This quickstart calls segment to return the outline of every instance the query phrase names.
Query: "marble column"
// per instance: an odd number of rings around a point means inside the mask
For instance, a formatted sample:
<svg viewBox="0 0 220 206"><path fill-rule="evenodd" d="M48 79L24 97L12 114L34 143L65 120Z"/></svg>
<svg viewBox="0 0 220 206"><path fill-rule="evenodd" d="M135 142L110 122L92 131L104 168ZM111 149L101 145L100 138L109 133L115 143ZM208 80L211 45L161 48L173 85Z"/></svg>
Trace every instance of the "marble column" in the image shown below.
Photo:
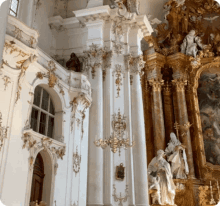
<svg viewBox="0 0 220 206"><path fill-rule="evenodd" d="M2 62L3 55L3 51L5 42L5 37L7 24L8 20L9 8L10 4L10 0L5 0L7 1L3 1L3 4L1 0L0 7L0 62Z"/></svg>
<svg viewBox="0 0 220 206"><path fill-rule="evenodd" d="M103 81L101 53L98 50L95 56L94 54L94 50L90 51L92 52L88 52L90 62L90 66L89 75L90 76L89 81L91 82L92 92L92 105L90 110L90 114L89 121L90 122L89 129L89 143L88 166L88 178L87 187L88 185L87 192L87 205L94 206L103 205L103 149L99 147L99 148L95 146L94 141L99 139L103 139Z"/></svg>
<svg viewBox="0 0 220 206"><path fill-rule="evenodd" d="M170 139L170 134L171 132L175 132L174 129L174 112L173 101L173 97L171 85L167 84L163 87L163 97L164 115L165 130L165 133L166 143L168 143Z"/></svg>
<svg viewBox="0 0 220 206"><path fill-rule="evenodd" d="M32 26L32 22L34 13L33 8L34 10L34 0L24 0L20 1L20 7L18 15L18 18L25 24L29 27L31 28Z"/></svg>
<svg viewBox="0 0 220 206"><path fill-rule="evenodd" d="M161 93L163 82L162 78L155 78L157 79L153 79L149 80L149 84L152 86L153 102L152 100L153 110L153 122L154 136L154 140L155 156L157 152L159 149L165 150L166 144L165 137L164 118L162 102L162 97Z"/></svg>
<svg viewBox="0 0 220 206"><path fill-rule="evenodd" d="M186 103L185 92L185 85L187 84L187 80L186 80L183 78L177 78L179 79L175 79L172 81L176 88L176 105L178 110L178 114L177 121L179 125L183 126L189 122L188 120L188 116ZM189 129L188 129L185 134L186 135L180 135L180 139L182 143L186 146L186 151L189 168L189 177L191 178L195 178L194 164L193 161L192 147L190 134ZM180 130L180 134L183 134L183 131Z"/></svg>
<svg viewBox="0 0 220 206"><path fill-rule="evenodd" d="M131 145L133 140L132 133L132 125L131 106L131 91L130 72L128 67L129 63L129 56L127 55L124 56L125 64L125 68L126 68L124 80L124 103L125 101L124 108L124 113L126 117L127 121L126 129L128 134L127 138L130 138L130 143ZM134 182L134 172L133 153L133 148L130 148L125 151L126 159L126 163L127 167L126 172L126 180L129 187L128 186L129 194L128 205L135 205Z"/></svg>
<svg viewBox="0 0 220 206"><path fill-rule="evenodd" d="M151 92L151 88L149 85L148 81L146 79L145 84L145 97L144 101L145 107L145 125L146 139L147 155L148 165L150 162L154 157L155 156L154 147L151 146L154 145L153 127L152 112L152 103Z"/></svg>
<svg viewBox="0 0 220 206"><path fill-rule="evenodd" d="M104 62L105 75L103 75L103 87L104 111L103 116L104 114L104 138L109 138L112 132L112 128L111 123L112 119L111 119L113 112L114 114L113 107L113 88L112 83L113 85L112 68L112 52L108 52L106 56L106 58ZM109 205L109 206L113 204L112 200L113 188L112 189L113 181L113 152L112 152L110 147L108 147L104 149L104 183L105 181L104 188L104 204L105 206Z"/></svg>
<svg viewBox="0 0 220 206"><path fill-rule="evenodd" d="M135 57L137 58L132 58L131 73L133 77L133 82L131 86L132 112L132 130L135 143L135 145L133 148L134 175L135 198L135 205L140 206L147 206L149 205L148 194L148 189L147 166L147 162L146 145L145 134L144 115L143 108L142 93L141 86L140 77L139 73L141 69L140 67L141 57Z"/></svg>

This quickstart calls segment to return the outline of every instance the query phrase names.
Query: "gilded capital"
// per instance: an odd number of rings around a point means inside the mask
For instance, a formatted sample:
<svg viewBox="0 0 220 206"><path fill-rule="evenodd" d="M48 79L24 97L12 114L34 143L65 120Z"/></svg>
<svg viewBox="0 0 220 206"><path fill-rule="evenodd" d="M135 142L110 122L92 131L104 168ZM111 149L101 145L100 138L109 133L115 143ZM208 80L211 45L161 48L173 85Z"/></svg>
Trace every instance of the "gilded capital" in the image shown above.
<svg viewBox="0 0 220 206"><path fill-rule="evenodd" d="M180 78L178 79L172 80L173 85L177 87L176 88L177 92L184 92L185 87L187 84L187 80L184 78Z"/></svg>
<svg viewBox="0 0 220 206"><path fill-rule="evenodd" d="M171 85L167 82L166 83L163 87L163 94L166 95L171 95L172 93L172 89Z"/></svg>
<svg viewBox="0 0 220 206"><path fill-rule="evenodd" d="M164 85L164 80L157 78L159 79L153 79L149 80L149 84L151 85L154 92L159 91L157 92L161 92L162 85Z"/></svg>

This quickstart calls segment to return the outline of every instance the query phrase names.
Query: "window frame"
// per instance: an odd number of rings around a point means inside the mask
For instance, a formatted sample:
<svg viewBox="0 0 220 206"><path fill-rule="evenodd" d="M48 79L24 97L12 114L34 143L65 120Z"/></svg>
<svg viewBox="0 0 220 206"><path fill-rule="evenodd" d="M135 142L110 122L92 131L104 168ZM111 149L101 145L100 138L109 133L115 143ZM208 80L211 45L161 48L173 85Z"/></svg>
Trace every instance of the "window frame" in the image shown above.
<svg viewBox="0 0 220 206"><path fill-rule="evenodd" d="M33 99L30 116L29 122L31 127L32 116L32 112L33 108L37 110L38 111L37 124L36 131L32 130L35 132L39 134L43 135L52 139L54 139L55 135L54 136L55 124L55 109L53 101L50 94L48 93L46 89L40 86L38 86L34 88L36 89L38 87L41 89L40 100L39 106L36 106L34 103L34 99ZM40 119L42 111L46 115L46 119L45 134L41 134L39 131L40 127ZM45 91L47 92L49 97L48 98L48 111L47 111L41 108L43 99L43 92ZM52 131L52 137L49 137L48 134L49 116L53 118L54 119L54 123ZM52 105L54 109L54 116L53 114L49 112L50 110L50 102L52 102ZM32 98L35 98L36 93L34 91L34 97ZM31 129L33 129L32 126Z"/></svg>
<svg viewBox="0 0 220 206"><path fill-rule="evenodd" d="M12 10L11 8L13 0L10 0L10 3L9 14L13 16L16 17L18 16L18 10L20 2L20 0L16 0L17 2L17 6L16 11ZM15 14L13 15L11 13L11 12Z"/></svg>

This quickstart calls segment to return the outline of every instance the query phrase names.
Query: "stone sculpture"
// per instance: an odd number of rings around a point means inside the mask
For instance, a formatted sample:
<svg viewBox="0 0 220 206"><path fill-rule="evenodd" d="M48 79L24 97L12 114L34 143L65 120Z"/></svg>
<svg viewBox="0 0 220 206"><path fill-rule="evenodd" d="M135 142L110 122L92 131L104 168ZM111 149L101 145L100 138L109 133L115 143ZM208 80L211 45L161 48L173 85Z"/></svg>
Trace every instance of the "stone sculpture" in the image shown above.
<svg viewBox="0 0 220 206"><path fill-rule="evenodd" d="M204 49L205 47L206 46L201 43L201 39L197 36L195 36L195 31L193 30L192 29L186 37L185 37L181 46L181 53L183 53L187 55L192 56L195 58L196 58L198 50L197 46L198 47L200 47L200 49Z"/></svg>
<svg viewBox="0 0 220 206"><path fill-rule="evenodd" d="M171 171L174 178L175 179L187 179L187 174L188 176L189 171L186 154L185 149L185 148L178 139L177 139L175 134L171 132L170 137L171 138L165 151L167 158L167 159L171 164Z"/></svg>
<svg viewBox="0 0 220 206"><path fill-rule="evenodd" d="M80 69L80 62L78 58L75 53L71 53L70 59L67 61L66 66L68 69L69 70L76 71L74 72L78 72L82 71Z"/></svg>
<svg viewBox="0 0 220 206"><path fill-rule="evenodd" d="M174 204L175 192L175 186L173 180L173 176L171 171L170 164L163 158L164 154L165 154L163 150L158 150L157 152L157 156L153 158L148 167L148 173L150 180L153 177L159 176L161 178L157 181L159 182L160 190L160 197L161 195L160 201L160 205L176 205ZM153 185L149 185L150 188ZM153 195L152 198L154 199Z"/></svg>
<svg viewBox="0 0 220 206"><path fill-rule="evenodd" d="M123 2L123 0L115 0L115 3L117 3L118 9L118 15L127 19L128 20L134 20L136 16L136 14L134 13L128 12L127 8L126 7Z"/></svg>
<svg viewBox="0 0 220 206"><path fill-rule="evenodd" d="M151 194L152 199L152 203L155 204L161 204L161 197L160 182L160 177L158 176L154 177L150 175L149 177L150 181L149 193Z"/></svg>

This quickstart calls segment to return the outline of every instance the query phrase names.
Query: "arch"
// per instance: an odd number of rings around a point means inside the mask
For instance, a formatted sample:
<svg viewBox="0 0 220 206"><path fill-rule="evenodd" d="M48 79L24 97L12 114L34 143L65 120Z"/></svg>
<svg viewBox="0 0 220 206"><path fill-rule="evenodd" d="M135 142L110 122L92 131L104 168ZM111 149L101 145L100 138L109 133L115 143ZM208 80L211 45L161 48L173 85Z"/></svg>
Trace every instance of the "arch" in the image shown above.
<svg viewBox="0 0 220 206"><path fill-rule="evenodd" d="M52 100L54 106L55 112L54 131L54 139L58 140L58 141L62 140L63 136L63 125L64 127L63 120L63 113L65 109L65 97L68 98L66 93L63 97L60 93L60 89L56 84L53 89L48 86L48 80L44 78L41 80L42 79L37 79L37 80L33 82L32 89L33 94L34 92L36 87L39 86L46 90L50 96ZM29 120L31 115L32 109L32 105L31 103L30 108L28 114L28 118ZM33 99L32 102L33 104Z"/></svg>
<svg viewBox="0 0 220 206"><path fill-rule="evenodd" d="M198 95L198 91L197 93L199 79L202 73L203 72L211 68L220 68L220 62L213 62L204 65L201 67L196 71L192 71L191 76L192 81L193 85L192 89L193 91L191 95L192 95L192 100L194 111L194 116L196 140L197 141L199 146L197 152L199 155L199 161L201 165L201 168L206 168L211 166L207 165L205 153L204 148L204 143L202 129L202 124L200 114L199 104ZM215 166L211 169L218 169L219 167L220 166Z"/></svg>
<svg viewBox="0 0 220 206"><path fill-rule="evenodd" d="M42 201L46 202L48 206L49 205L52 205L53 202L54 192L55 172L54 165L56 165L56 160L50 150L46 149L45 149L41 147L41 148L37 150L33 156L34 159L33 160L35 163L38 154L40 154L43 160L44 166L44 175L45 173L43 185ZM30 167L28 175L26 193L26 198L25 205L28 206L30 202L31 192L32 183L33 173L34 168L33 167Z"/></svg>

